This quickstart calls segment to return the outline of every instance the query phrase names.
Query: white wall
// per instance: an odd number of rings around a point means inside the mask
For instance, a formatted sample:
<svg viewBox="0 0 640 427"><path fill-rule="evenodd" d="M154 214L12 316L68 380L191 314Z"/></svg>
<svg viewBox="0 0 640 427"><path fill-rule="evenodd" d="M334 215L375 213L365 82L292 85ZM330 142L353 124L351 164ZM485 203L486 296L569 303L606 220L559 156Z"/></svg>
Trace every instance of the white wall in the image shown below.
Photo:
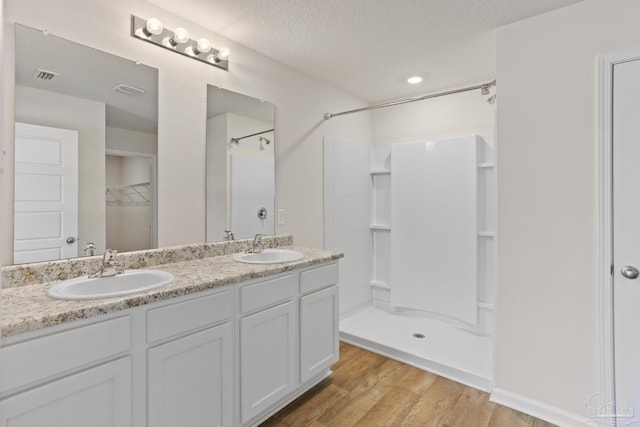
<svg viewBox="0 0 640 427"><path fill-rule="evenodd" d="M13 123L13 92L14 81L13 22L48 31L65 38L158 68L160 85L158 143L159 205L159 246L186 243L203 242L205 238L205 171L206 85L211 84L266 100L276 105L276 124L278 136L276 151L276 208L287 209L287 223L277 228L277 232L293 233L297 244L322 247L323 200L322 191L322 136L326 134L341 135L353 139L370 140L370 122L367 114L356 118L323 120L323 113L360 107L366 104L349 94L306 76L264 56L141 0L59 0L51 3L38 0L10 0L5 3L5 125L4 141L13 141L12 126L6 126ZM208 37L216 46L227 45L233 50L229 72L190 59L130 37L130 14L161 19L167 28L187 27L194 37ZM187 213L190 221L184 220Z"/></svg>
<svg viewBox="0 0 640 427"><path fill-rule="evenodd" d="M486 102L487 96L480 95L480 90L457 94L404 104L388 108L377 109L372 111L372 128L374 145L380 145L398 143L455 138L475 134L485 135L494 131L495 111L495 106ZM488 142L494 138L486 138Z"/></svg>
<svg viewBox="0 0 640 427"><path fill-rule="evenodd" d="M225 235L224 231L229 228L228 168L227 137L227 130L228 122L226 113L207 120L206 137L206 163L207 167L206 176L206 242L220 241Z"/></svg>
<svg viewBox="0 0 640 427"><path fill-rule="evenodd" d="M24 86L16 86L15 91L15 121L78 131L78 232L79 250L82 250L83 242L92 241L99 248L104 248L105 240L105 231L103 226L105 219L104 190L105 184L104 160L105 152L105 104ZM4 264L12 264L13 241L13 136L7 146L8 154L5 158L5 169L12 179L7 179L5 185L10 186L4 190L7 198L3 202L3 215L5 219L2 225ZM13 124L5 124L5 126L13 128Z"/></svg>
<svg viewBox="0 0 640 427"><path fill-rule="evenodd" d="M498 130L499 143L498 156L498 298L496 357L496 388L522 404L533 402L543 412L546 405L583 420L589 415L584 405L586 395L600 392L599 375L597 251L597 106L596 59L599 55L640 45L640 3L636 0L588 0L567 8L502 27L497 32Z"/></svg>
<svg viewBox="0 0 640 427"><path fill-rule="evenodd" d="M119 150L149 154L157 154L157 134L118 128L111 126L106 126L106 149Z"/></svg>
<svg viewBox="0 0 640 427"><path fill-rule="evenodd" d="M324 141L324 208L325 212L324 235L325 248L343 251L346 257L340 262L340 287L340 315L344 318L371 300L371 293L369 285L370 275L370 243L371 239L369 227L370 196L369 171L369 144L356 143L343 139L326 137Z"/></svg>

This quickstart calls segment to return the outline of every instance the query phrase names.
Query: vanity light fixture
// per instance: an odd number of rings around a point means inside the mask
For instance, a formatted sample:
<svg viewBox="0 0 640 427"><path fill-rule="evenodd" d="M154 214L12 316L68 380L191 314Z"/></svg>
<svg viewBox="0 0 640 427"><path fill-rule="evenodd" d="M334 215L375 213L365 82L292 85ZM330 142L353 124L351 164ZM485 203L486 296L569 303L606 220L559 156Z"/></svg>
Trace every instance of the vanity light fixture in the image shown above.
<svg viewBox="0 0 640 427"><path fill-rule="evenodd" d="M230 51L227 47L222 47L218 49L213 48L210 41L205 38L201 38L196 41L191 39L187 30L181 27L177 28L173 31L165 28L159 19L153 18L146 20L142 18L132 15L131 20L131 35L137 38L198 60L228 71Z"/></svg>

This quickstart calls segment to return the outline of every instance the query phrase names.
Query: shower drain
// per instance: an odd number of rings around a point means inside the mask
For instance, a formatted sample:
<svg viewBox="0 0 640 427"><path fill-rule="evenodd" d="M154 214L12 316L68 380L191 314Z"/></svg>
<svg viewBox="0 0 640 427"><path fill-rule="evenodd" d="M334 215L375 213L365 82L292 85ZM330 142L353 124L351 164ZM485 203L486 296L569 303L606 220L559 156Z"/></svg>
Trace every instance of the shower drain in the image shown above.
<svg viewBox="0 0 640 427"><path fill-rule="evenodd" d="M414 332L413 337L417 338L422 339L426 337L424 334L419 333L415 333Z"/></svg>

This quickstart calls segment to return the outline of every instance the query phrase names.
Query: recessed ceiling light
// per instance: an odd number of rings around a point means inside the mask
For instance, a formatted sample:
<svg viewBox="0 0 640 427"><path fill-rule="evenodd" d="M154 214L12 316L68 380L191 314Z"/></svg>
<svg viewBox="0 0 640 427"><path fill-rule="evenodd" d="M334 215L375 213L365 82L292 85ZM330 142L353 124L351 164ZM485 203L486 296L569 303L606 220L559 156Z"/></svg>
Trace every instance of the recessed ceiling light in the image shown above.
<svg viewBox="0 0 640 427"><path fill-rule="evenodd" d="M410 84L417 84L422 82L423 80L424 79L420 76L412 76L408 78L407 81Z"/></svg>

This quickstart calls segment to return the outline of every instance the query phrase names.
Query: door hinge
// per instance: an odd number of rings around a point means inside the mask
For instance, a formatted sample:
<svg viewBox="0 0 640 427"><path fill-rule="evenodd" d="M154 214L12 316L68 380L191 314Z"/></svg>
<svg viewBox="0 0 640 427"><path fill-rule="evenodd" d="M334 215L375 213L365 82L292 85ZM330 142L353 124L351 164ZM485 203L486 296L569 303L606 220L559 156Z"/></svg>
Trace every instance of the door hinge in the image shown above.
<svg viewBox="0 0 640 427"><path fill-rule="evenodd" d="M613 275L614 273L614 265L612 264L610 268L610 275Z"/></svg>

